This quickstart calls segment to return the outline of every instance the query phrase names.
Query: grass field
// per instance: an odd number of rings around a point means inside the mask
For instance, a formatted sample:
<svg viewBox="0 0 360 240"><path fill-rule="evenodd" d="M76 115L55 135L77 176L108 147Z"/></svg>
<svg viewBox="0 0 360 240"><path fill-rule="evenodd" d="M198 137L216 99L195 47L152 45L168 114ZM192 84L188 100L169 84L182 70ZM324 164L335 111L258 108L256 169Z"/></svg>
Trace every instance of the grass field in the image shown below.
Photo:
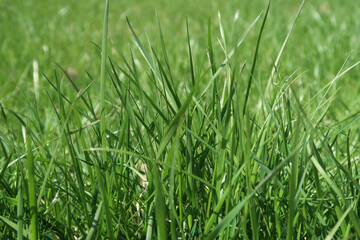
<svg viewBox="0 0 360 240"><path fill-rule="evenodd" d="M356 16L360 14L360 5L353 1L292 1L215 1L111 1L108 9L108 1L85 0L73 1L18 1L2 0L0 7L0 239L360 239L359 170L360 101L359 62L360 23Z"/></svg>

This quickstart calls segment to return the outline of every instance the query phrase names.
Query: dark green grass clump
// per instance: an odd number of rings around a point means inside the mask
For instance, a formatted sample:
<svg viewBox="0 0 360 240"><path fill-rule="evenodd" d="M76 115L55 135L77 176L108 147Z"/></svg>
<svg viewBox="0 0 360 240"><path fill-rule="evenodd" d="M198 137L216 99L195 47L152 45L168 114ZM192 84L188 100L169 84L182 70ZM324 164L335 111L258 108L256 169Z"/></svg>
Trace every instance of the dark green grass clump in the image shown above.
<svg viewBox="0 0 360 240"><path fill-rule="evenodd" d="M216 50L210 19L208 24L207 48L203 49L202 64L195 64L188 22L186 22L187 42L187 53L183 53L182 59L186 64L182 71L173 67L169 56L173 51L167 48L159 22L159 37L154 45L148 38L143 42L127 19L129 29L133 36L136 54L132 46L128 57L117 58L107 54L107 34L109 1L106 5L102 46L100 78L94 78L89 72L87 85L80 88L67 71L57 70L50 76L45 76L49 84L43 91L47 93L47 107L38 103L38 94L28 116L1 105L0 154L0 239L7 239L272 239L336 239L360 237L359 200L359 129L357 123L360 113L355 113L340 120L328 115L336 92L335 83L359 63L348 66L349 57L332 80L314 94L303 88L304 74L299 69L286 76L280 66L283 52L303 6L302 4L277 56L269 69L256 70L270 6L246 28L235 46L228 46L219 13L220 36ZM251 59L242 59L240 50L249 34L257 35Z"/></svg>

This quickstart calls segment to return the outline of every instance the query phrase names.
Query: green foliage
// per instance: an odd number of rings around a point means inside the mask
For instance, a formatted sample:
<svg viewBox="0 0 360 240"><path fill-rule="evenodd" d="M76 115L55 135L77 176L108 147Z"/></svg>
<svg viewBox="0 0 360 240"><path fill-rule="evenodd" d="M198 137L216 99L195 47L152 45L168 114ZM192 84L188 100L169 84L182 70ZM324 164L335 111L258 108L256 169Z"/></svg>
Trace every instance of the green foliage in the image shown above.
<svg viewBox="0 0 360 240"><path fill-rule="evenodd" d="M0 30L16 22L24 35L21 39L16 29L10 29L1 46L2 66L11 72L0 72L0 77L5 79L0 97L0 239L6 239L303 239L360 239L359 198L359 123L360 111L357 106L358 73L357 48L359 23L348 15L339 15L350 10L360 12L359 6L351 1L345 3L313 1L309 2L274 1L258 5L259 1L232 1L222 4L188 1L161 8L163 1L135 1L129 5L107 0L103 7L98 0L57 3L43 9L45 16L56 10L56 17L50 17L48 22L31 12L34 2L29 0L21 9L16 1L2 3ZM159 7L157 14L147 15L142 10L147 7ZM67 15L74 20L68 29L64 20ZM48 6L47 1L40 1L40 7ZM57 39L49 35L62 32ZM338 26L344 35L334 31ZM105 8L104 16L97 11ZM138 30L145 26L149 32ZM83 49L86 57L78 53ZM218 21L211 20L218 14ZM46 29L38 30L45 23ZM62 53L61 45L68 54Z"/></svg>

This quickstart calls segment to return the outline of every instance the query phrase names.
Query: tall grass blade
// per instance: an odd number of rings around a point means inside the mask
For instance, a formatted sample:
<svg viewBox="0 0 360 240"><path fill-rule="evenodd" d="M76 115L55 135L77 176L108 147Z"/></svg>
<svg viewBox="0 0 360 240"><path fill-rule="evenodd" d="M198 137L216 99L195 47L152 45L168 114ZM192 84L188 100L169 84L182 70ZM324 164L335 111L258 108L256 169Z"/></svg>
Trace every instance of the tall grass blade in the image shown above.
<svg viewBox="0 0 360 240"><path fill-rule="evenodd" d="M18 192L17 199L18 197L17 204L17 238L18 240L22 240L23 238L23 215L24 211L23 198L23 191L22 178L22 174L19 172L21 171L20 169L22 168L18 168L18 173L20 173L19 176L18 175L19 180L18 185Z"/></svg>
<svg viewBox="0 0 360 240"><path fill-rule="evenodd" d="M271 0L270 0L268 4L267 8L262 24L257 41L256 47L255 51L252 65L250 74L249 76L248 85L246 89L245 98L243 108L243 115L245 114L246 108L248 101L252 80L254 76L254 73L257 60L258 56L258 52L262 35L265 25L270 8L271 2Z"/></svg>
<svg viewBox="0 0 360 240"><path fill-rule="evenodd" d="M235 48L232 49L225 60L222 63L215 73L204 88L199 97L200 98L202 98L208 90L217 77L221 72L224 67L228 61L233 55L243 42L249 33L255 25L260 18L260 17L262 14L261 12L249 26L243 34L239 40Z"/></svg>
<svg viewBox="0 0 360 240"><path fill-rule="evenodd" d="M106 0L103 27L102 50L101 58L100 87L100 124L101 146L105 149L107 145L106 140L106 132L105 111L105 101L106 79L106 70L107 48L107 42L108 24L109 4L109 0ZM112 216L109 205L109 200L107 194L107 183L103 181L103 176L100 167L97 163L96 166L97 177L99 185L99 189L103 200L104 207L106 219L107 232L111 240L115 239L114 237ZM102 160L103 164L107 162L107 155L105 151L101 155Z"/></svg>
<svg viewBox="0 0 360 240"><path fill-rule="evenodd" d="M39 236L38 233L38 217L37 208L36 195L35 170L31 144L31 138L28 130L27 129L23 129L24 137L26 145L27 152L27 156L26 161L28 171L27 175L27 179L29 187L29 204L31 221L30 222L30 239L33 240L37 240Z"/></svg>
<svg viewBox="0 0 360 240"><path fill-rule="evenodd" d="M276 59L269 78L266 89L267 89L267 91L264 96L268 96L267 93L269 91L270 85L278 68L279 63L281 59L283 52L295 25L300 14L306 1L307 0L303 0L299 9L291 26L279 52Z"/></svg>

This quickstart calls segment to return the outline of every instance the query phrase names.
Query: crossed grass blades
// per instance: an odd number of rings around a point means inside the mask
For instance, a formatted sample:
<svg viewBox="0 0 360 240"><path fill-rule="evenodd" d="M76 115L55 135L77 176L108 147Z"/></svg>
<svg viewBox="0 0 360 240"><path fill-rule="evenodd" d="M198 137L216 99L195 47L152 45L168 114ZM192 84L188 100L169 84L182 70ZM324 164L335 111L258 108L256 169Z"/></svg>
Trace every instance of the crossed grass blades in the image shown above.
<svg viewBox="0 0 360 240"><path fill-rule="evenodd" d="M302 3L266 79L256 73L262 34L266 28L266 22L271 4L247 27L234 48L229 48L219 13L220 38L218 42L219 49L214 49L211 21L208 21L207 46L201 66L194 63L189 25L186 20L187 42L187 73L173 71L161 26L158 20L159 38L154 46L148 37L142 41L127 18L136 48L142 55L142 60L138 59L130 47L130 58L122 57L120 62L107 54L107 41L109 0L105 5L102 47L97 47L101 55L100 87L89 72L87 86L81 89L60 66L48 80L47 102L52 108L45 116L41 111L44 107L36 101L31 105L33 115L25 116L1 105L2 122L6 127L0 131L1 159L0 183L2 187L0 201L1 210L0 237L4 239L179 239L279 239L360 238L358 163L357 150L358 128L351 129L360 116L358 112L339 121L334 121L327 115L335 94L334 83L359 63L347 67L350 56L346 60L336 76L315 95L310 97L295 84L303 80L303 72L297 70L285 78L280 70L281 58L304 3ZM249 33L258 34L252 61L242 60L240 50ZM90 88L99 88L100 96L90 94ZM14 119L22 126L22 132L18 131ZM66 91L70 85L73 91Z"/></svg>

